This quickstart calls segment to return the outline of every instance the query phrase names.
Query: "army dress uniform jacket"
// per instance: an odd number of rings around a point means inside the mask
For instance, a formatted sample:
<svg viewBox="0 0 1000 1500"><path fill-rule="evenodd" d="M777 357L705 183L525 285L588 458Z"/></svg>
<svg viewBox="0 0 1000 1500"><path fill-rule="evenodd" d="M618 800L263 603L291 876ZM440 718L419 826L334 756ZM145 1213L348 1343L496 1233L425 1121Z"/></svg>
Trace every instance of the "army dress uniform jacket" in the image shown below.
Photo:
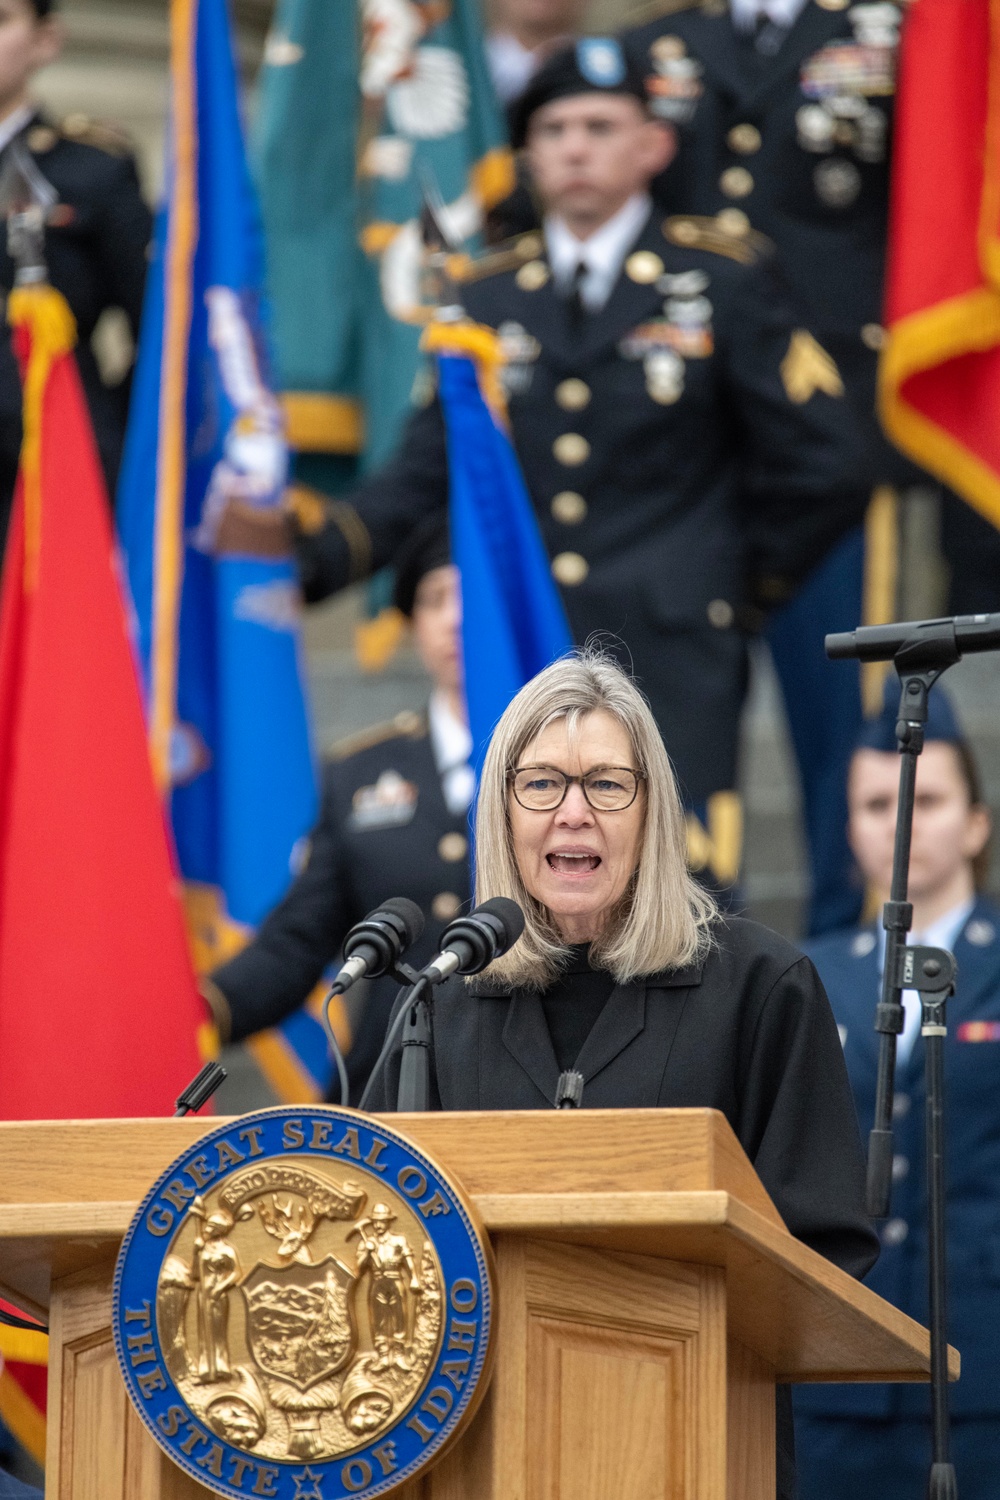
<svg viewBox="0 0 1000 1500"><path fill-rule="evenodd" d="M896 60L902 7L892 4L850 4L848 0L808 0L774 56L763 56L734 27L726 3L686 4L624 35L625 50L646 79L653 111L678 130L679 154L653 190L670 211L723 217L723 222L746 223L775 242L782 271L819 341L833 355L867 427L870 481L914 482L917 471L883 440L874 419L877 352L884 338L881 326Z"/></svg>
<svg viewBox="0 0 1000 1500"><path fill-rule="evenodd" d="M280 904L269 914L249 946L211 975L228 1004L233 1041L279 1023L303 1003L338 952L348 930L388 897L405 895L419 904L427 921L421 938L405 957L419 968L438 951L441 931L469 902L467 815L451 813L445 802L425 716L407 712L386 725L345 741L325 768L321 811L311 839L308 861ZM374 980L348 1061L353 1097L358 1097L384 1040L387 1017L398 988L394 980Z"/></svg>
<svg viewBox="0 0 1000 1500"><path fill-rule="evenodd" d="M45 235L45 255L51 283L65 296L77 322L78 341L75 352L107 483L112 489L119 464L127 414L127 385L112 390L103 384L89 340L102 313L111 306L124 310L133 337L138 338L152 218L141 196L135 163L123 137L72 115L59 130L36 114L17 137L59 197L49 212ZM0 547L5 534L20 452L22 389L9 328L4 320L0 343ZM0 239L0 284L7 292L13 286L14 270L3 235ZM0 152L0 170L8 154Z"/></svg>
<svg viewBox="0 0 1000 1500"><path fill-rule="evenodd" d="M858 429L832 363L796 321L780 288L749 241L714 232L702 235L688 220L666 221L654 210L633 247L605 306L573 325L567 301L553 283L540 234L529 234L485 260L462 290L469 316L497 330L505 352L509 417L514 443L576 642L596 632L613 632L651 703L679 775L693 799L734 785L736 728L745 680L745 640L740 626L757 575L777 576L788 590L862 512L865 496L856 466ZM332 502L330 523L299 541L298 551L306 597L316 600L391 559L402 538L427 511L447 504L447 458L442 410L436 399L412 417L396 457L345 502Z"/></svg>
<svg viewBox="0 0 1000 1500"><path fill-rule="evenodd" d="M948 1034L945 1043L947 1162L948 1338L962 1354L962 1378L949 1390L949 1406L955 1417L1000 1416L1000 1391L996 1373L1000 1365L1000 909L990 901L978 900L954 946L958 975L956 995L947 1002ZM924 1050L919 1032L908 1059L896 1067L892 1216L881 1225L882 1255L867 1281L874 1291L926 1326L928 1322ZM881 983L875 927L841 931L812 943L809 950L825 984L843 1040L843 1049L865 1138L873 1123L878 1045L874 1022ZM827 1385L798 1388L795 1404L810 1414L861 1418L926 1417L930 1408L926 1386Z"/></svg>

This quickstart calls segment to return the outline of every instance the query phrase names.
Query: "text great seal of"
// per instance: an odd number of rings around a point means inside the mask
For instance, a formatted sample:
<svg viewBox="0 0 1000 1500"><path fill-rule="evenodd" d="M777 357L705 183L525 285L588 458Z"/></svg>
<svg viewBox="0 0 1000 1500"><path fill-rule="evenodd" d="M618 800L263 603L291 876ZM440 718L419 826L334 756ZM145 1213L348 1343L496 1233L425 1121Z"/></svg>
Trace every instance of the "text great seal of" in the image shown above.
<svg viewBox="0 0 1000 1500"><path fill-rule="evenodd" d="M491 1366L494 1299L489 1244L464 1196L437 1166L395 1131L355 1111L318 1107L268 1109L236 1119L204 1135L162 1174L137 1211L119 1253L112 1296L115 1346L127 1391L144 1424L172 1460L206 1487L230 1497L262 1496L285 1500L365 1500L398 1487L438 1457L469 1421L487 1386Z"/></svg>

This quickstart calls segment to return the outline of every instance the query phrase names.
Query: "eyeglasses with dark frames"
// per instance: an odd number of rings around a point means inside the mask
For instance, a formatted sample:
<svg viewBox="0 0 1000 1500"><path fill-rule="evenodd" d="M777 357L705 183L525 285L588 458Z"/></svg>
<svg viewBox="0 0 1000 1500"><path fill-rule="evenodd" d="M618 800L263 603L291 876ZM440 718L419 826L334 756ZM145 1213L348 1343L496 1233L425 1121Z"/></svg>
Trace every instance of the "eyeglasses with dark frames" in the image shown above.
<svg viewBox="0 0 1000 1500"><path fill-rule="evenodd" d="M552 811L560 806L572 784L579 784L586 800L593 809L600 811L623 811L636 800L640 782L645 779L645 773L626 767L597 767L582 776L570 776L552 767L535 766L518 768L511 772L508 779L515 798L521 807L531 811Z"/></svg>

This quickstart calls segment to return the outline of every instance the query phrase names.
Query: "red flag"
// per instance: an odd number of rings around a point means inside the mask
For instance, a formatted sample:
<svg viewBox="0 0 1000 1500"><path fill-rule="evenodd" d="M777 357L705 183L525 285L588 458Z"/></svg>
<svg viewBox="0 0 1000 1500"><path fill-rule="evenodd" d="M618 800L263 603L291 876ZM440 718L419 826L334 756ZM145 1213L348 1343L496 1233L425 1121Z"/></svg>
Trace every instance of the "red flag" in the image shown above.
<svg viewBox="0 0 1000 1500"><path fill-rule="evenodd" d="M880 368L880 408L886 430L901 448L960 493L994 524L1000 526L1000 0L913 0L904 27L896 121L886 315L889 335Z"/></svg>
<svg viewBox="0 0 1000 1500"><path fill-rule="evenodd" d="M170 1114L176 1096L201 1065L196 1034L206 1015L195 985L163 813L153 782L136 670L129 642L103 480L72 350L73 318L60 294L42 286L14 291L9 310L25 381L25 439L0 596L0 1119Z"/></svg>

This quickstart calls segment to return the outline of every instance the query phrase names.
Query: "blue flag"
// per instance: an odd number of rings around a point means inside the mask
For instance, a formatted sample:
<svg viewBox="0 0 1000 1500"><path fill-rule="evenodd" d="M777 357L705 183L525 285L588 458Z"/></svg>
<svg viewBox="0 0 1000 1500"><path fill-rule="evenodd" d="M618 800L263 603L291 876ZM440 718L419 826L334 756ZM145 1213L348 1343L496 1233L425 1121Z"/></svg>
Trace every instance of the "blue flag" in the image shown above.
<svg viewBox="0 0 1000 1500"><path fill-rule="evenodd" d="M264 508L279 506L288 462L281 410L270 384L264 336L262 232L245 156L226 0L177 0L172 9L172 92L165 203L158 216L117 512L147 703L153 769L169 806L197 965L202 972L236 952L287 887L317 804L305 697L296 572L291 560L219 553L215 538L229 502ZM284 1039L265 1038L258 1051L280 1092L310 1099L325 1091L331 1072L325 1038L317 1020L303 1012L285 1029Z"/></svg>
<svg viewBox="0 0 1000 1500"><path fill-rule="evenodd" d="M479 774L493 729L507 705L527 681L572 647L572 638L527 490L511 440L483 397L476 365L468 354L443 352L451 335L444 325L435 325L429 347L438 349L439 386L446 427L452 555L461 575L466 693L475 769ZM461 348L463 330L480 339L486 329L454 330L457 348Z"/></svg>

